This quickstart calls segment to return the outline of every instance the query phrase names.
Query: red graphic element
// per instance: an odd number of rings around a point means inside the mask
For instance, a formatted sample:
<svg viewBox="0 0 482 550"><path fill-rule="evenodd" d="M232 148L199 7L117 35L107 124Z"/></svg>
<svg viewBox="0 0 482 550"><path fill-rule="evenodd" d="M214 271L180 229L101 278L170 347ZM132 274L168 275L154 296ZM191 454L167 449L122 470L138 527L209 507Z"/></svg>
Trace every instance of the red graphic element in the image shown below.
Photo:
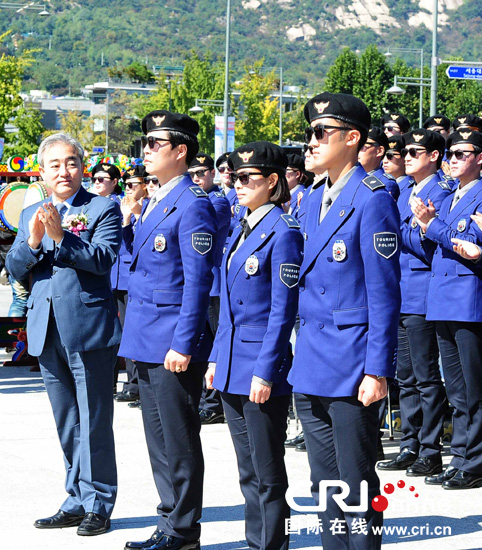
<svg viewBox="0 0 482 550"><path fill-rule="evenodd" d="M414 496L416 497L414 498L416 498L420 497L419 496L418 492L417 494L416 492Z"/></svg>
<svg viewBox="0 0 482 550"><path fill-rule="evenodd" d="M405 482L403 480L399 480L397 484L398 487L400 488L404 488L405 486Z"/></svg>
<svg viewBox="0 0 482 550"><path fill-rule="evenodd" d="M372 501L372 507L375 511L380 512L382 512L386 510L388 506L388 502L387 498L381 495L374 497Z"/></svg>
<svg viewBox="0 0 482 550"><path fill-rule="evenodd" d="M415 487L414 486L410 486L409 489L409 491L413 492L414 490L415 492Z"/></svg>
<svg viewBox="0 0 482 550"><path fill-rule="evenodd" d="M389 483L384 486L384 492L388 494L392 494L394 492L395 488L393 484Z"/></svg>

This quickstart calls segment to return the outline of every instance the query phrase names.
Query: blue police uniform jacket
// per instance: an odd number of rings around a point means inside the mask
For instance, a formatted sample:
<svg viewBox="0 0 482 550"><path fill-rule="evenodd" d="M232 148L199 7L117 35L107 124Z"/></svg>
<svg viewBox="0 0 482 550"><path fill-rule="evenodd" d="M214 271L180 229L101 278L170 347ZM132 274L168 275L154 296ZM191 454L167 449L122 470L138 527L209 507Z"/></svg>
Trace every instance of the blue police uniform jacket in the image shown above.
<svg viewBox="0 0 482 550"><path fill-rule="evenodd" d="M189 176L185 176L151 211L143 222L141 215L136 226L130 269L126 315L119 355L135 360L153 363L163 363L167 352L171 349L183 354L192 356L192 362L207 360L212 344L212 338L207 323L207 313L213 278L212 272L217 224L215 211L207 195L198 185L194 185Z"/></svg>
<svg viewBox="0 0 482 550"><path fill-rule="evenodd" d="M232 233L235 227L239 220L239 205L238 198L234 187L227 192L226 197L230 205L231 210L232 214L232 218L230 224L229 236Z"/></svg>
<svg viewBox="0 0 482 550"><path fill-rule="evenodd" d="M304 194L297 211L294 216L300 224L300 229L303 234L304 232L304 226L306 215L310 202L315 199L316 196L323 193L323 184L318 184L313 190L313 184L307 188Z"/></svg>
<svg viewBox="0 0 482 550"><path fill-rule="evenodd" d="M298 229L299 225L293 217L283 213L282 207L274 207L256 226L232 257L229 271L226 266L241 233L241 226L237 224L222 263L221 305L219 325L210 359L216 366L213 386L220 391L242 395L249 395L253 375L273 382L272 395L291 394L291 388L286 379L291 363L290 335L295 321L298 299L298 277L302 254L303 239Z"/></svg>
<svg viewBox="0 0 482 550"><path fill-rule="evenodd" d="M55 318L61 340L69 351L89 351L115 345L120 342L121 332L117 311L110 284L110 271L121 244L121 218L118 204L108 199L92 194L80 187L68 211L69 216L84 213L87 217L87 229L76 235L66 230L59 246L45 233L38 253L33 253L27 243L29 232L28 224L35 211L44 201L34 204L21 212L18 234L6 260L7 269L17 279L26 279L32 275L32 290L28 300L27 329L30 355L39 356L43 351L51 309Z"/></svg>
<svg viewBox="0 0 482 550"><path fill-rule="evenodd" d="M433 220L428 227L425 240L421 241L428 255L432 255L432 274L429 286L428 299L427 319L432 320L460 321L465 322L482 322L482 309L480 305L482 301L482 263L466 260L453 251L452 238L457 238L475 243L482 247L482 234L477 225L471 220L470 216L478 211L482 211L482 179L464 195L450 212L453 194L446 197L441 206L438 217Z"/></svg>
<svg viewBox="0 0 482 550"><path fill-rule="evenodd" d="M409 184L405 186L401 192L398 202L401 222L402 248L400 257L401 271L401 293L402 301L400 313L425 315L427 311L427 303L428 287L431 277L430 264L425 255L420 253L420 228L412 211L409 202L411 194L416 183L412 178ZM438 212L443 201L451 192L451 188L437 172L417 195L427 206L429 198Z"/></svg>
<svg viewBox="0 0 482 550"><path fill-rule="evenodd" d="M300 329L297 336L293 365L288 378L294 392L329 397L357 396L359 386L365 374L393 377L400 308L400 267L399 263L400 241L400 221L396 203L378 179L368 175L360 164L327 213L323 221L319 223L322 193L317 193L310 202L304 226L305 240L304 255L299 281L300 296L299 303Z"/></svg>
<svg viewBox="0 0 482 550"><path fill-rule="evenodd" d="M400 188L395 178L389 174L384 171L382 166L373 172L373 175L382 181L388 191L394 199L396 202L400 195Z"/></svg>
<svg viewBox="0 0 482 550"><path fill-rule="evenodd" d="M215 241L213 274L214 278L210 296L220 296L221 273L220 270L224 252L231 224L231 210L229 202L218 186L212 186L208 193L210 199L216 212L217 224L217 232Z"/></svg>

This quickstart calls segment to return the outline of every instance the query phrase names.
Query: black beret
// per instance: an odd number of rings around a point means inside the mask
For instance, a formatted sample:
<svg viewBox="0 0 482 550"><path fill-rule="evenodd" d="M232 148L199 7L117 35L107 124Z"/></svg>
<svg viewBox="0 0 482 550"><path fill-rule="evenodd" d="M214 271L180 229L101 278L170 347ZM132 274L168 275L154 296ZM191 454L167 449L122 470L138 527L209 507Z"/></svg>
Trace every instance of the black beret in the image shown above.
<svg viewBox="0 0 482 550"><path fill-rule="evenodd" d="M352 95L346 94L324 92L314 97L305 104L304 109L304 115L306 120L310 123L317 119L326 118L333 118L352 125L366 132L369 130L371 123L371 115L365 103L360 99Z"/></svg>
<svg viewBox="0 0 482 550"><path fill-rule="evenodd" d="M223 164L228 162L229 154L230 156L231 152L225 152L218 157L216 161L216 168L218 168Z"/></svg>
<svg viewBox="0 0 482 550"><path fill-rule="evenodd" d="M121 175L119 170L117 166L111 164L105 163L99 163L93 167L91 174L92 179L96 173L100 172L104 172L108 173L111 179L120 179Z"/></svg>
<svg viewBox="0 0 482 550"><path fill-rule="evenodd" d="M443 128L444 130L448 131L450 127L450 119L444 115L438 114L428 117L425 121L423 127L427 129L434 126L438 126Z"/></svg>
<svg viewBox="0 0 482 550"><path fill-rule="evenodd" d="M263 169L265 168L285 172L288 165L288 158L284 151L278 146L269 142L263 141L249 143L238 148L229 155L228 162L231 169L236 171L242 168L253 167Z"/></svg>
<svg viewBox="0 0 482 550"><path fill-rule="evenodd" d="M480 132L468 129L464 129L453 132L448 138L447 141L447 150L453 145L461 143L471 144L475 147L482 149L482 133Z"/></svg>
<svg viewBox="0 0 482 550"><path fill-rule="evenodd" d="M214 159L210 156L204 153L201 152L196 155L191 163L189 168L201 167L206 167L210 169L214 169Z"/></svg>
<svg viewBox="0 0 482 550"><path fill-rule="evenodd" d="M401 152L401 151L405 146L405 140L403 136L404 135L393 135L395 136L390 136L388 139L388 151L392 151Z"/></svg>
<svg viewBox="0 0 482 550"><path fill-rule="evenodd" d="M146 170L144 166L142 165L137 165L135 166L130 168L125 171L123 175L123 179L126 183L130 178L144 178L148 175Z"/></svg>
<svg viewBox="0 0 482 550"><path fill-rule="evenodd" d="M368 133L368 139L372 140L381 146L384 147L385 151L388 149L388 138L381 128L377 126L372 126Z"/></svg>
<svg viewBox="0 0 482 550"><path fill-rule="evenodd" d="M157 130L176 131L187 135L196 138L199 131L199 125L197 121L190 117L184 114L172 113L166 110L157 110L149 113L142 120L142 130L144 134Z"/></svg>
<svg viewBox="0 0 482 550"><path fill-rule="evenodd" d="M289 153L288 155L287 153L288 162L287 166L303 172L305 171L305 166L304 159L299 155L295 153Z"/></svg>
<svg viewBox="0 0 482 550"><path fill-rule="evenodd" d="M458 130L461 127L471 127L475 128L479 131L482 131L482 119L478 116L471 114L463 115L456 117L452 123L454 130Z"/></svg>
<svg viewBox="0 0 482 550"><path fill-rule="evenodd" d="M400 130L404 133L408 131L410 127L410 123L409 119L405 116L399 113L387 113L381 117L381 124L382 126L389 123L395 123L399 126Z"/></svg>
<svg viewBox="0 0 482 550"><path fill-rule="evenodd" d="M406 146L413 144L424 147L428 151L439 151L442 155L445 150L445 139L440 133L422 128L419 129L413 130L405 134L404 136Z"/></svg>

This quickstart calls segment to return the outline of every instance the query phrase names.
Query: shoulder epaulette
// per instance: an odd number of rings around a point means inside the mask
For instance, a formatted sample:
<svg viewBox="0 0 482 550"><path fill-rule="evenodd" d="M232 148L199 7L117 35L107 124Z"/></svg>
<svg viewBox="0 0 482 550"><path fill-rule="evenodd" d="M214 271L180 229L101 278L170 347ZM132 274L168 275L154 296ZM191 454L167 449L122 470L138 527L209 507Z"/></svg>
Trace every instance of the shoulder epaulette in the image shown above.
<svg viewBox="0 0 482 550"><path fill-rule="evenodd" d="M190 189L190 191L197 197L206 197L208 196L206 192L200 187L198 186L192 186L188 188Z"/></svg>
<svg viewBox="0 0 482 550"><path fill-rule="evenodd" d="M300 226L298 222L294 217L289 214L283 214L282 213L281 218L287 224L289 228L295 228L299 229L301 227Z"/></svg>
<svg viewBox="0 0 482 550"><path fill-rule="evenodd" d="M392 176L392 175L385 172L383 173L385 174L383 174L385 178L389 180L396 181L396 178Z"/></svg>
<svg viewBox="0 0 482 550"><path fill-rule="evenodd" d="M444 190L452 191L452 186L446 180L442 180L438 182L440 187Z"/></svg>
<svg viewBox="0 0 482 550"><path fill-rule="evenodd" d="M220 198L224 198L225 196L223 192L215 192L214 194L215 196Z"/></svg>
<svg viewBox="0 0 482 550"><path fill-rule="evenodd" d="M368 175L370 176L365 177L362 181L367 187L373 191L380 188L384 188L386 186L377 177L373 175Z"/></svg>

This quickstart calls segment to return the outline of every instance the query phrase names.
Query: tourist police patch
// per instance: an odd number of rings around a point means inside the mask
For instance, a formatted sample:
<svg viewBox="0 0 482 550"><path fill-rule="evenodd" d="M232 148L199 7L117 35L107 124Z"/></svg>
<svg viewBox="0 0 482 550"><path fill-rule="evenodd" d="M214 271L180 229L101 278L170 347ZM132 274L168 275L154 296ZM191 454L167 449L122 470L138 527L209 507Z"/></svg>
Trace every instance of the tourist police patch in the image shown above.
<svg viewBox="0 0 482 550"><path fill-rule="evenodd" d="M193 186L189 187L192 193L198 197L206 197L208 196L206 192L200 187L196 185L197 186Z"/></svg>
<svg viewBox="0 0 482 550"><path fill-rule="evenodd" d="M192 233L192 246L196 252L202 255L206 254L210 251L212 247L213 239L212 235L207 233Z"/></svg>
<svg viewBox="0 0 482 550"><path fill-rule="evenodd" d="M163 252L166 248L166 244L167 244L165 236L163 234L159 234L155 236L154 245L156 251L159 252Z"/></svg>
<svg viewBox="0 0 482 550"><path fill-rule="evenodd" d="M250 255L247 259L245 263L245 270L248 275L254 275L258 270L259 266L259 262L258 258L254 255Z"/></svg>
<svg viewBox="0 0 482 550"><path fill-rule="evenodd" d="M292 216L288 214L284 214L280 216L290 228L300 228L300 226L297 220Z"/></svg>
<svg viewBox="0 0 482 550"><path fill-rule="evenodd" d="M333 259L338 262L342 262L346 257L347 251L345 242L342 240L336 240L334 244L333 245Z"/></svg>
<svg viewBox="0 0 482 550"><path fill-rule="evenodd" d="M288 288L292 288L298 284L300 268L300 266L293 264L281 264L280 267L280 274L279 272L280 279Z"/></svg>
<svg viewBox="0 0 482 550"><path fill-rule="evenodd" d="M382 181L380 181L377 177L373 175L368 175L370 176L365 177L362 181L367 187L373 191L379 188L381 188L385 187L385 186Z"/></svg>
<svg viewBox="0 0 482 550"><path fill-rule="evenodd" d="M460 219L457 226L457 231L460 232L464 232L466 228L467 224L467 223L466 219Z"/></svg>
<svg viewBox="0 0 482 550"><path fill-rule="evenodd" d="M382 232L374 234L374 247L377 253L384 257L384 258L388 259L396 253L398 249L398 238L396 233L388 232Z"/></svg>
<svg viewBox="0 0 482 550"><path fill-rule="evenodd" d="M240 204L236 204L234 209L236 214L240 214L239 213L241 209L241 205Z"/></svg>

